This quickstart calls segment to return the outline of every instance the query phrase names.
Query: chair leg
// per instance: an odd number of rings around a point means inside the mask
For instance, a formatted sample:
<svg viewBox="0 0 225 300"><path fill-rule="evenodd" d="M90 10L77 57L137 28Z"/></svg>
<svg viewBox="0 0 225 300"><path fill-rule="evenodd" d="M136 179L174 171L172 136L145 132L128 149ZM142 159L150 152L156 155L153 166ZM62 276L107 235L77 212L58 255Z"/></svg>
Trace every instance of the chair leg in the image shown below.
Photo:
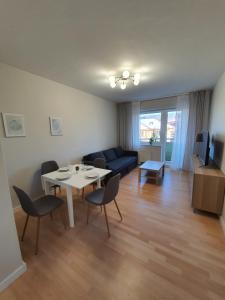
<svg viewBox="0 0 225 300"><path fill-rule="evenodd" d="M29 215L27 215L26 220L24 226L23 233L22 234L21 241L25 240L24 239L25 234L28 222L29 218Z"/></svg>
<svg viewBox="0 0 225 300"><path fill-rule="evenodd" d="M38 217L37 220L36 236L36 242L35 251L35 255L39 254L38 253L39 240L40 226L40 217Z"/></svg>
<svg viewBox="0 0 225 300"><path fill-rule="evenodd" d="M84 199L84 187L82 190L82 199Z"/></svg>
<svg viewBox="0 0 225 300"><path fill-rule="evenodd" d="M89 207L89 203L87 203L87 219L86 220L88 225L89 219L89 212L90 208Z"/></svg>
<svg viewBox="0 0 225 300"><path fill-rule="evenodd" d="M110 237L110 232L109 227L107 214L105 205L103 205L105 215L106 225L107 225L108 237Z"/></svg>
<svg viewBox="0 0 225 300"><path fill-rule="evenodd" d="M51 212L50 215L51 220L53 220L53 212Z"/></svg>
<svg viewBox="0 0 225 300"><path fill-rule="evenodd" d="M54 188L54 194L56 197L57 194L57 190L56 192L57 188L55 186Z"/></svg>
<svg viewBox="0 0 225 300"><path fill-rule="evenodd" d="M59 186L59 190L61 194L61 186Z"/></svg>
<svg viewBox="0 0 225 300"><path fill-rule="evenodd" d="M121 219L121 222L123 220L122 215L120 211L117 203L115 199L114 198L114 202L115 204Z"/></svg>

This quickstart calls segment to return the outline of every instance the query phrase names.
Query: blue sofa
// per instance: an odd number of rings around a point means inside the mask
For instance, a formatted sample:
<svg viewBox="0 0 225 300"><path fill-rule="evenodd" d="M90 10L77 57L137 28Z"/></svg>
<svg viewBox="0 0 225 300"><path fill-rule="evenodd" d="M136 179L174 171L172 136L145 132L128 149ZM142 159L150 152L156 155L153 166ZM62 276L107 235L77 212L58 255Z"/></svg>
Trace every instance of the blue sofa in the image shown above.
<svg viewBox="0 0 225 300"><path fill-rule="evenodd" d="M105 159L106 163L106 167L112 171L111 175L116 175L114 174L120 173L122 177L123 176L129 172L137 166L138 162L138 152L136 151L131 151L123 150L122 147L115 147L117 148L112 148L102 151L91 153L87 155L84 156L82 160L84 164L92 164L95 159L97 158L101 158Z"/></svg>

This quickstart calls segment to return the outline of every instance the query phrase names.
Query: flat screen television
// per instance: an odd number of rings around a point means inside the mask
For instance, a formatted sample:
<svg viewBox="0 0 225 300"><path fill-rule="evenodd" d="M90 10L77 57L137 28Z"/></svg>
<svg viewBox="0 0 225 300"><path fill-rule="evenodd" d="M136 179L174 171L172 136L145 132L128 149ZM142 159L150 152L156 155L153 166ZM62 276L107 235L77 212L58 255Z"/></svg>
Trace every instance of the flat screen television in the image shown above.
<svg viewBox="0 0 225 300"><path fill-rule="evenodd" d="M210 158L215 165L219 168L221 168L223 155L224 147L224 142L216 136L212 136L212 141L210 147Z"/></svg>
<svg viewBox="0 0 225 300"><path fill-rule="evenodd" d="M209 164L209 157L210 149L209 144L210 146L210 141L209 132L207 130L203 130L201 133L201 142L198 143L198 155L201 162L203 166L205 166Z"/></svg>

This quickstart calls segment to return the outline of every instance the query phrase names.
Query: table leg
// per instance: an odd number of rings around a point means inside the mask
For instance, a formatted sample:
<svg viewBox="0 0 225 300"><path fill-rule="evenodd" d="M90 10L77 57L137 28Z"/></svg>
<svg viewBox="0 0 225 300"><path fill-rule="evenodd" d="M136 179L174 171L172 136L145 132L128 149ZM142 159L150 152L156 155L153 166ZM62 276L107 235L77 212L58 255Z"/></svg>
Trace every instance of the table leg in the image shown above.
<svg viewBox="0 0 225 300"><path fill-rule="evenodd" d="M51 187L51 183L48 181L44 179L43 182L43 186L45 193L45 195L50 195L52 192L51 188L49 187Z"/></svg>
<svg viewBox="0 0 225 300"><path fill-rule="evenodd" d="M74 227L74 217L73 204L72 187L68 186L66 187L67 199L67 204L69 219L69 223L70 227Z"/></svg>
<svg viewBox="0 0 225 300"><path fill-rule="evenodd" d="M99 177L97 181L97 188L101 188L101 178Z"/></svg>

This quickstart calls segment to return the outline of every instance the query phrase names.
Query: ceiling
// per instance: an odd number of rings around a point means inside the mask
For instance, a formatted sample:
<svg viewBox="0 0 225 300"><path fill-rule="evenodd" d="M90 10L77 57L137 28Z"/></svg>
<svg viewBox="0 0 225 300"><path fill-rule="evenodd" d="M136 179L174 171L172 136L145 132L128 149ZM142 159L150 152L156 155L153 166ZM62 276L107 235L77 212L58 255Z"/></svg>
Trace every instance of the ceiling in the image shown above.
<svg viewBox="0 0 225 300"><path fill-rule="evenodd" d="M218 78L225 69L225 0L112 0L0 0L0 61L30 72L87 92L103 98L115 101L143 100L172 95L213 86ZM125 91L119 88L111 89L107 79L109 75L120 73L124 69L141 73L142 79L138 87L129 86Z"/></svg>

